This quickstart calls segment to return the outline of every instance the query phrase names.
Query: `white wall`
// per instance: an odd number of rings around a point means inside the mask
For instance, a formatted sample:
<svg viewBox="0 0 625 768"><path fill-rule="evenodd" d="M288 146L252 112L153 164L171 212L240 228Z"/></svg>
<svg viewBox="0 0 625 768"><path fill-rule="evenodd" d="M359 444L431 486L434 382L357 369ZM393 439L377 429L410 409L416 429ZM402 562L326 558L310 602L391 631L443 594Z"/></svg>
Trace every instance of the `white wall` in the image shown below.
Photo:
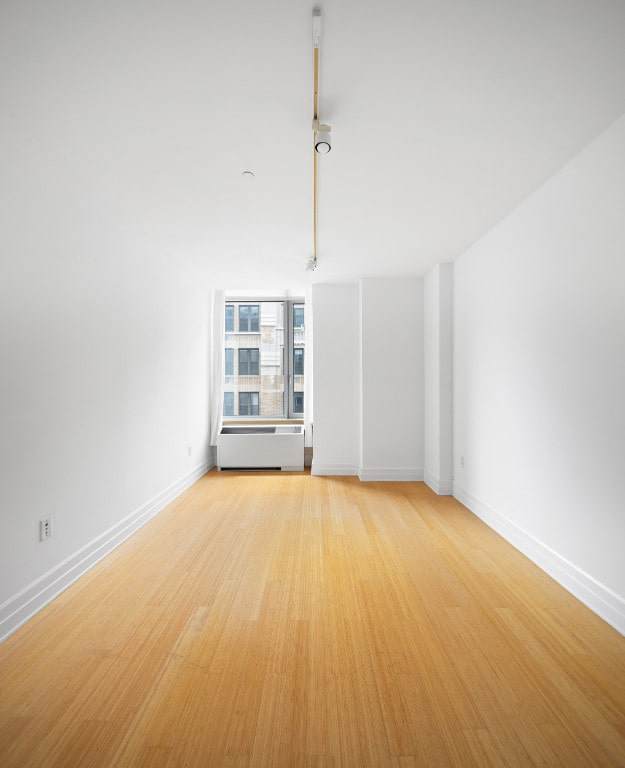
<svg viewBox="0 0 625 768"><path fill-rule="evenodd" d="M455 263L454 391L455 494L614 625L625 633L625 353L625 121L623 117L459 260Z"/></svg>
<svg viewBox="0 0 625 768"><path fill-rule="evenodd" d="M362 480L423 480L424 452L423 281L409 278L369 279L358 284L318 285L313 286L314 402L314 445L312 473L317 475L358 474Z"/></svg>
<svg viewBox="0 0 625 768"><path fill-rule="evenodd" d="M2 278L0 282L0 530L0 638L11 631L207 468L208 291L199 276L180 272L174 253L144 253L113 225L109 201L98 198L97 183L90 186L66 175L64 165L51 152L24 144L17 130L2 135L6 156L0 181ZM52 516L52 539L39 543L38 520Z"/></svg>
<svg viewBox="0 0 625 768"><path fill-rule="evenodd" d="M361 280L360 291L361 375L361 414L359 475L362 480L423 480L424 464L424 378L423 355L423 280L411 278L367 279Z"/></svg>
<svg viewBox="0 0 625 768"><path fill-rule="evenodd" d="M452 492L453 469L452 368L453 349L452 342L453 292L453 263L439 264L427 274L424 281L424 390L425 412L424 438L425 442L425 481L437 494L448 495Z"/></svg>
<svg viewBox="0 0 625 768"><path fill-rule="evenodd" d="M312 475L327 475L356 474L358 469L360 399L359 382L359 302L358 285L350 284L314 285L312 294L313 316L313 341L314 363L313 371L314 423Z"/></svg>

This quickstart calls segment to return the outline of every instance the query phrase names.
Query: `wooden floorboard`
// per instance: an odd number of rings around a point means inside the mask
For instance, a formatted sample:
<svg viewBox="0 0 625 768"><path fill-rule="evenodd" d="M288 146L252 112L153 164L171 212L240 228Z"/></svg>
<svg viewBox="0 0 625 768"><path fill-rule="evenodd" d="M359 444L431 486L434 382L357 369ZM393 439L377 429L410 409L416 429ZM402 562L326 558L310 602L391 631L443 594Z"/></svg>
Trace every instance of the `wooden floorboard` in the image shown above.
<svg viewBox="0 0 625 768"><path fill-rule="evenodd" d="M212 471L0 646L0 764L3 768L41 766L271 766L432 768L438 766L590 766L625 766L625 640L452 498L435 496L423 483L362 483L356 478L319 478L304 474L229 474Z"/></svg>

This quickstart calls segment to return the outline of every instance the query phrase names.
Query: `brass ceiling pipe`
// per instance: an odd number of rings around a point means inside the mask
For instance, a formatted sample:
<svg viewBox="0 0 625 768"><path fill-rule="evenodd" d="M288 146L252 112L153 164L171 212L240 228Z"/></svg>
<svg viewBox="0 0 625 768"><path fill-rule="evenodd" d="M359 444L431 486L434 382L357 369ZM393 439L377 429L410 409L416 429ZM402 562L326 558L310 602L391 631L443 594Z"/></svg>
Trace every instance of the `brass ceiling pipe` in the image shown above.
<svg viewBox="0 0 625 768"><path fill-rule="evenodd" d="M317 266L317 222L318 200L318 160L317 155L320 153L324 154L330 151L331 147L330 136L331 126L319 123L318 112L319 70L319 50L321 31L321 18L319 9L314 9L313 14L313 63L314 67L313 86L313 117L312 126L314 139L313 144L313 257L308 261L307 270L314 271Z"/></svg>
<svg viewBox="0 0 625 768"><path fill-rule="evenodd" d="M319 48L321 32L321 17L320 10L314 8L313 13L313 64L314 68L313 85L313 125L318 119L318 98L319 76ZM317 195L318 161L316 148L317 136L317 131L314 129L313 136L313 262L312 269L315 270L317 263Z"/></svg>

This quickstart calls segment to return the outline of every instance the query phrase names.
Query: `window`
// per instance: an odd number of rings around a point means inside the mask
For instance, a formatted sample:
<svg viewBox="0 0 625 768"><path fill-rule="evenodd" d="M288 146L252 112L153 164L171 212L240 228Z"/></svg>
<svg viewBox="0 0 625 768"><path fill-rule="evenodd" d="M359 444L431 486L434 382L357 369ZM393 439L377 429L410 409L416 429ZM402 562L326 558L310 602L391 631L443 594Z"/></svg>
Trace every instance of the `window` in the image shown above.
<svg viewBox="0 0 625 768"><path fill-rule="evenodd" d="M234 305L230 304L225 305L225 332L234 332Z"/></svg>
<svg viewBox="0 0 625 768"><path fill-rule="evenodd" d="M296 417L301 418L303 411L305 342L304 334L305 306L302 300L243 300L229 299L225 306L224 365L224 416L235 417L247 417L256 416L271 419ZM257 376L252 383L246 377ZM245 334L257 334L251 337Z"/></svg>
<svg viewBox="0 0 625 768"><path fill-rule="evenodd" d="M234 416L234 392L224 392L224 403L223 416Z"/></svg>
<svg viewBox="0 0 625 768"><path fill-rule="evenodd" d="M304 304L293 304L293 328L304 328Z"/></svg>
<svg viewBox="0 0 625 768"><path fill-rule="evenodd" d="M259 305L239 304L239 332L259 332Z"/></svg>
<svg viewBox="0 0 625 768"><path fill-rule="evenodd" d="M294 375L304 375L304 349L298 347L293 350L293 371Z"/></svg>
<svg viewBox="0 0 625 768"><path fill-rule="evenodd" d="M234 349L226 347L225 350L225 376L234 376Z"/></svg>
<svg viewBox="0 0 625 768"><path fill-rule="evenodd" d="M239 416L248 415L255 416L259 415L259 392L239 392Z"/></svg>
<svg viewBox="0 0 625 768"><path fill-rule="evenodd" d="M248 375L259 375L259 348L240 348L238 357L239 361L238 376Z"/></svg>

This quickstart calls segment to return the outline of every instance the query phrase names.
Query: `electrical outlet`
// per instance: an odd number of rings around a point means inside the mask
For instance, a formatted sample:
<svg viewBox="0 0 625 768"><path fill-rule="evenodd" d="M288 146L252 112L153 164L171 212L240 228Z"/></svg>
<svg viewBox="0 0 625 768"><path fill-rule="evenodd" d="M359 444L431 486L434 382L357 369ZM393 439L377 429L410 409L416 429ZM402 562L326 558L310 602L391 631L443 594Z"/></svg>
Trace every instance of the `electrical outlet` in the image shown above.
<svg viewBox="0 0 625 768"><path fill-rule="evenodd" d="M39 529L40 541L43 541L51 537L51 517L46 519L40 520L39 525Z"/></svg>
<svg viewBox="0 0 625 768"><path fill-rule="evenodd" d="M192 448L189 444L187 451L189 457L191 456L192 452Z"/></svg>
<svg viewBox="0 0 625 768"><path fill-rule="evenodd" d="M464 468L465 466L465 458L466 457L462 456L460 458L460 464L461 468Z"/></svg>

